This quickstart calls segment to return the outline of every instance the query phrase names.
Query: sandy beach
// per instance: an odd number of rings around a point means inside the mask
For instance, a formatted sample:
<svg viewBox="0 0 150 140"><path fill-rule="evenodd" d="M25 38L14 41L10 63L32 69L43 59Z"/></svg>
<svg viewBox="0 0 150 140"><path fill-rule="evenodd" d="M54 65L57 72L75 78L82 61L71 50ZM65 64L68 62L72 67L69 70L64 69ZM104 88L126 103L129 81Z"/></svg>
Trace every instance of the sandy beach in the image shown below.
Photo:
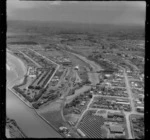
<svg viewBox="0 0 150 140"><path fill-rule="evenodd" d="M27 71L27 67L28 67L26 63L22 60L14 55L12 54L14 53L8 50L7 51L8 53L6 54L10 57L7 57L7 62L6 67L8 71L14 71L16 75L16 79L15 80L10 82L8 80L8 84L10 88L11 87L17 84L21 84L23 82L24 78L24 76L23 77L22 74L18 73L19 69L16 69L18 68L14 66L16 65L14 65L12 59L13 61L13 57L17 57L15 58L19 61L19 65L20 63L23 71L23 76L24 75L28 72ZM15 63L17 63L16 61Z"/></svg>
<svg viewBox="0 0 150 140"><path fill-rule="evenodd" d="M19 62L20 63L22 68L24 72L25 75L27 71L27 64L21 59L13 54L14 53L8 50L6 51L9 53L7 53L9 56L11 60L12 57L16 57ZM7 61L7 65L8 64L10 68L12 68L16 69L14 65L9 61L9 58ZM8 58L8 57L7 56L7 58Z"/></svg>
<svg viewBox="0 0 150 140"><path fill-rule="evenodd" d="M11 71L9 70L11 70L11 67L7 64L6 63L7 70Z"/></svg>

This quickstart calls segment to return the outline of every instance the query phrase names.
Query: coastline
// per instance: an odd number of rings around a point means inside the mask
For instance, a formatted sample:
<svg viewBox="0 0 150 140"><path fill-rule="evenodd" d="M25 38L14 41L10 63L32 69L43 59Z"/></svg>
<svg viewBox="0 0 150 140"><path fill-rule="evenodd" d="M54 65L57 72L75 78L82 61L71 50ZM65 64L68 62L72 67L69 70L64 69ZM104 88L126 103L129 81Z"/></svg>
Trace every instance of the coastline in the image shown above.
<svg viewBox="0 0 150 140"><path fill-rule="evenodd" d="M16 90L15 92L12 87L17 84L21 84L23 82L24 78L24 76L23 77L18 75L16 69L14 68L13 70L17 75L16 79L13 81L9 83L9 85L7 85L7 88L15 95L24 103L29 107L33 109L32 105L27 101L24 100L26 100L21 94L20 97L18 92L17 94ZM11 55L12 55L18 59L21 63L24 73L24 75L27 73L27 67L28 67L26 63L18 57L17 56L13 54L13 52L7 49L7 52ZM14 82L14 84L12 84L10 83ZM10 87L8 86L10 85Z"/></svg>
<svg viewBox="0 0 150 140"><path fill-rule="evenodd" d="M25 98L21 95L20 97L18 92L18 95L17 92L13 91L11 87L10 89L8 86L8 90L10 90L13 94L14 92L14 96L15 94L22 102L26 104L29 108L34 109L32 105L30 105L30 103L24 100ZM22 98L21 99L21 97L22 97Z"/></svg>
<svg viewBox="0 0 150 140"><path fill-rule="evenodd" d="M19 138L21 137L17 137L17 135L15 135L17 133L19 135L19 133L22 138L27 138L27 137L18 125L14 119L11 119L7 117L6 122L6 131L5 129L6 133L6 137L9 138ZM12 137L12 135L14 133L14 135L13 136L15 136L15 137ZM14 127L9 127L12 125Z"/></svg>
<svg viewBox="0 0 150 140"><path fill-rule="evenodd" d="M21 84L23 82L24 78L24 76L22 78L22 76L19 77L19 76L13 81L17 81L12 85L11 86L11 87L8 87L7 85L8 90L9 90L15 95L26 105L30 108L34 110L37 115L51 127L52 127L52 129L56 131L60 136L62 136L63 139L64 137L65 136L58 132L58 131L51 123L46 120L43 116L39 114L36 110L31 104L30 102L25 99L21 94L19 97L19 93L15 92L17 91L14 91L12 87L15 85L17 84ZM25 66L21 67L24 69L24 75L25 75L27 72L27 67L28 67L26 63L21 59L13 54L13 52L8 50L8 53L12 55L18 59L21 63L21 64ZM14 69L12 69L16 72L14 73L18 72Z"/></svg>
<svg viewBox="0 0 150 140"><path fill-rule="evenodd" d="M20 61L21 66L24 72L24 76L27 72L27 70L28 66L26 62L20 58L16 56L13 52L7 49L8 54L16 58L16 60L17 58L19 62ZM6 55L6 57L7 57L7 56ZM16 73L16 70L15 71Z"/></svg>

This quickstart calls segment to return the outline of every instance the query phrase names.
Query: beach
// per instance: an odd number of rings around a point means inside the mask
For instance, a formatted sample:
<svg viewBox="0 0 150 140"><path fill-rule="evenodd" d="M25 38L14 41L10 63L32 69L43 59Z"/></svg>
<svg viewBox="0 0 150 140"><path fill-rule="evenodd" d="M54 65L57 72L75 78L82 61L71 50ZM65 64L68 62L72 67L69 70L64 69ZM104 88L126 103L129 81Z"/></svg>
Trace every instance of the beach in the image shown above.
<svg viewBox="0 0 150 140"><path fill-rule="evenodd" d="M61 138L62 136L58 133L39 116L38 115L35 111L35 110L28 107L23 101L18 98L16 94L11 91L7 88L6 107L6 110L7 116L13 119L17 122L18 125L29 138ZM19 59L15 56L7 52L7 59L8 61L6 65L7 69L7 87L8 87L9 84L9 88L16 84L18 84L23 81L24 76L26 73L27 68L23 61ZM12 64L11 66L9 65ZM17 76L16 74L17 72Z"/></svg>

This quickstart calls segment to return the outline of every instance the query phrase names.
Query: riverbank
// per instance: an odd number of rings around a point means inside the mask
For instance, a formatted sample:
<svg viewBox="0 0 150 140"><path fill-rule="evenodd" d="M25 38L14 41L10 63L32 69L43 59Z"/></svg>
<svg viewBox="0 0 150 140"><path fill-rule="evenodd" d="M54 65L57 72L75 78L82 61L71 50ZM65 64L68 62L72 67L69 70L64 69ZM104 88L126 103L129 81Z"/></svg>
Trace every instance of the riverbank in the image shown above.
<svg viewBox="0 0 150 140"><path fill-rule="evenodd" d="M24 81L24 77L20 76L17 74L17 78L15 80L8 84L7 87L10 91L14 94L24 103L28 106L28 107L33 108L31 104L29 104L31 103L27 101L22 95L17 92L13 90L13 86L18 84L18 85L22 83ZM28 68L27 64L24 64L26 63L21 61L23 60L19 60L21 59L17 57L13 54L14 53L8 50L8 52L9 54L7 55L12 55L17 58L22 65L22 69L23 69L25 75L27 72L27 66ZM14 71L16 74L17 72L16 68L14 68L10 70ZM11 84L13 82L12 86ZM8 63L10 63L9 61Z"/></svg>
<svg viewBox="0 0 150 140"><path fill-rule="evenodd" d="M17 125L16 121L12 119L6 118L6 137L9 138L27 138L27 137L23 132L19 126Z"/></svg>
<svg viewBox="0 0 150 140"><path fill-rule="evenodd" d="M10 91L22 101L25 105L33 110L34 110L34 111L36 114L38 116L45 122L57 133L59 138L61 138L65 136L61 134L60 134L56 128L50 123L41 115L37 112L35 108L32 108L34 107L30 104L32 103L30 103L23 97L18 93L11 88L14 86L14 85L22 83L24 79L25 78L21 76L21 79L20 77L16 77L18 78L14 80L17 81L10 86L12 87L8 87L7 85L7 89ZM16 55L10 54L14 56L19 60L22 61L23 60L20 60L21 59L15 56ZM26 74L26 70L25 72L26 69L24 69L24 74ZM24 65L22 68L23 68L26 66ZM16 73L16 69L14 69L15 71ZM23 62L22 63L23 65Z"/></svg>
<svg viewBox="0 0 150 140"><path fill-rule="evenodd" d="M90 60L85 57L75 53L69 52L70 53L73 55L77 56L78 58L90 65L93 69L94 70L98 72L99 71L103 70L101 66L96 64L95 62ZM68 51L67 50L67 52L68 52Z"/></svg>
<svg viewBox="0 0 150 140"><path fill-rule="evenodd" d="M57 128L54 127L56 126L54 126L41 115L35 110L37 109L34 109L38 116L42 119L49 125L51 126L49 127L52 127L58 134L62 136L62 138L66 138L65 137L62 133L61 134Z"/></svg>
<svg viewBox="0 0 150 140"><path fill-rule="evenodd" d="M8 87L8 88L13 94L14 92L14 96L15 95L24 103L29 107L33 109L34 109L32 105L21 95L19 94L21 93L18 93L11 88ZM20 95L20 96L19 97L19 95Z"/></svg>

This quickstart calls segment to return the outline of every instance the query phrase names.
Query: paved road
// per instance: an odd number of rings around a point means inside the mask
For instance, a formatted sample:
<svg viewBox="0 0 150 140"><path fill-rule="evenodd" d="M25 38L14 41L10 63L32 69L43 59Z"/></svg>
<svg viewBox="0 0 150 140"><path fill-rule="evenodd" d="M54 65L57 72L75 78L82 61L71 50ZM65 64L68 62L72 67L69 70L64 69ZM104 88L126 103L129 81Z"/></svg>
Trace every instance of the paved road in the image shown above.
<svg viewBox="0 0 150 140"><path fill-rule="evenodd" d="M135 106L134 105L133 98L134 98L131 90L129 80L127 75L125 71L124 70L124 74L126 86L129 97L129 98L131 101L131 106L133 113L135 110Z"/></svg>
<svg viewBox="0 0 150 140"><path fill-rule="evenodd" d="M134 105L134 99L131 89L128 77L126 72L125 71L124 69L124 74L126 86L128 92L129 98L131 101L131 105L132 111L130 113L126 113L127 127L128 127L129 139L132 139L132 134L130 121L129 116L132 114L140 114L136 112L136 109Z"/></svg>
<svg viewBox="0 0 150 140"><path fill-rule="evenodd" d="M127 75L124 69L124 74L126 86L129 97L126 97L127 100L127 98L131 100L131 105L132 111L130 112L126 112L124 111L126 119L127 126L128 130L129 139L132 139L131 125L130 122L129 117L131 114L135 114L140 115L142 114L137 112L136 113L134 104L133 99L135 98L133 98L129 82ZM77 127L82 118L86 111L90 109L91 110L100 110L100 108L89 108L90 105L93 101L94 97L96 97L101 96L106 97L106 96L100 95L93 95L92 99L90 101L87 106L87 107L82 114L79 119L76 125L76 127ZM112 111L110 112L115 111L113 112L118 111L120 110L115 110L105 109L108 111ZM107 96L107 97L111 97L109 96ZM118 97L121 98L123 97Z"/></svg>

